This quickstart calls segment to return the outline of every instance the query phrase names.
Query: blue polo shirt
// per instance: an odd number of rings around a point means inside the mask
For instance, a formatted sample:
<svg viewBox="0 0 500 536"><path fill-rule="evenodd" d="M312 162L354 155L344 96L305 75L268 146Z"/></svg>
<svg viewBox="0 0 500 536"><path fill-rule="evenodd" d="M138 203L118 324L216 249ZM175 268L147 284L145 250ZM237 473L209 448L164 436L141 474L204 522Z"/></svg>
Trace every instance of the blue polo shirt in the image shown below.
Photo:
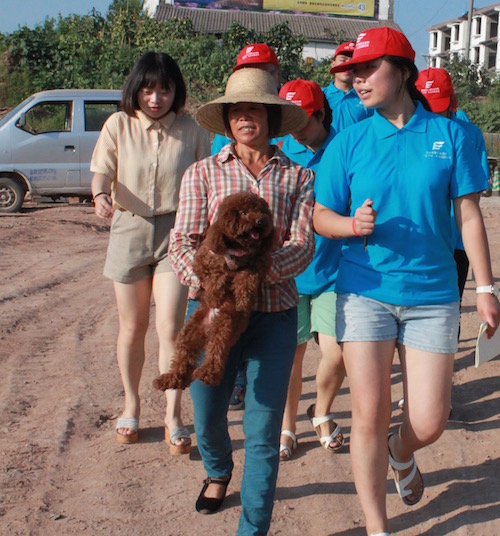
<svg viewBox="0 0 500 536"><path fill-rule="evenodd" d="M211 155L213 156L219 153L222 148L226 145L231 142L231 140L225 136L219 134L215 134L214 139L212 143L211 150Z"/></svg>
<svg viewBox="0 0 500 536"><path fill-rule="evenodd" d="M365 108L354 89L346 93L339 89L331 82L323 91L327 99L332 110L332 125L336 132L340 132L346 128L373 115L373 110Z"/></svg>
<svg viewBox="0 0 500 536"><path fill-rule="evenodd" d="M458 114L452 114L451 120L454 121L461 126L465 130L468 137L471 141L480 159L483 170L487 181L489 180L490 172L488 161L487 151L483 135L479 127L468 120L463 120L458 117ZM452 223L456 238L455 250L456 249L464 250L464 246L462 240L459 230L456 224L452 204Z"/></svg>
<svg viewBox="0 0 500 536"><path fill-rule="evenodd" d="M461 120L466 122L470 122L470 120L468 116L464 110L459 109L458 108L455 114L457 118Z"/></svg>
<svg viewBox="0 0 500 536"><path fill-rule="evenodd" d="M212 143L211 150L211 154L213 157L216 153L217 155L223 147L228 144L232 142L230 139L224 136L219 134L215 134L214 139ZM278 138L273 138L270 140L270 144L277 144L277 142L284 138L280 137Z"/></svg>
<svg viewBox="0 0 500 536"><path fill-rule="evenodd" d="M340 261L336 284L336 293L354 293L392 304L406 306L447 303L459 300L456 265L453 258L454 244L452 227L450 223L450 203L454 198L486 189L487 185L477 154L466 136L465 131L454 122L425 110L420 103L416 103L416 112L402 129L396 128L376 110L373 117L339 133L326 150L317 173L322 179L316 186L316 201L344 216L354 215L355 211L368 198L372 199L377 215L374 233L368 237L368 246L365 252L362 237L353 237L346 240Z"/></svg>
<svg viewBox="0 0 500 536"><path fill-rule="evenodd" d="M326 238L315 233L315 252L312 260L304 272L295 278L299 294L316 295L328 291L333 291L334 289L341 249L343 241ZM328 136L318 151L314 152L306 146L300 144L290 135L285 137L281 149L289 159L316 172L327 147L336 135L335 129L331 128ZM315 182L315 188L319 177L316 173Z"/></svg>

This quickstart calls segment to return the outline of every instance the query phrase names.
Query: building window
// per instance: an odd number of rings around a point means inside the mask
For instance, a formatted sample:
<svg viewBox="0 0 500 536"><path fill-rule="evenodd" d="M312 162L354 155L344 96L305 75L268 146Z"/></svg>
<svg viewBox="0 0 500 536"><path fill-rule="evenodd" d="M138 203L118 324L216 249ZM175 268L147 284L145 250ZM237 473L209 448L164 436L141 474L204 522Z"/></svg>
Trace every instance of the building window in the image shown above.
<svg viewBox="0 0 500 536"><path fill-rule="evenodd" d="M437 48L438 39L438 35L437 32L432 32L431 37L431 47L435 49Z"/></svg>
<svg viewBox="0 0 500 536"><path fill-rule="evenodd" d="M487 69L491 69L495 68L496 64L496 56L495 52L489 52L488 56L487 65Z"/></svg>
<svg viewBox="0 0 500 536"><path fill-rule="evenodd" d="M454 25L452 26L451 35L451 40L453 43L457 43L459 39L459 25Z"/></svg>
<svg viewBox="0 0 500 536"><path fill-rule="evenodd" d="M472 63L477 64L479 63L479 47L474 47L472 50Z"/></svg>
<svg viewBox="0 0 500 536"><path fill-rule="evenodd" d="M480 35L481 33L481 28L482 18L480 17L478 17L474 19L474 34L476 35Z"/></svg>
<svg viewBox="0 0 500 536"><path fill-rule="evenodd" d="M489 37L490 39L498 36L498 22L491 22L490 27L490 33Z"/></svg>

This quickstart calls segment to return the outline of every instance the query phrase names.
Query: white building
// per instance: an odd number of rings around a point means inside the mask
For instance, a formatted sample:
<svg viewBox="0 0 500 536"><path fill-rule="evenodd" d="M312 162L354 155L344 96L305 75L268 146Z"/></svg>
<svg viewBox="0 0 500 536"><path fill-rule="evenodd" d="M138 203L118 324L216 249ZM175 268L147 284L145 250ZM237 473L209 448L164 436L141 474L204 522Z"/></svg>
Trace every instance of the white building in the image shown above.
<svg viewBox="0 0 500 536"><path fill-rule="evenodd" d="M470 38L469 59L472 63L481 65L487 70L500 73L500 51L498 35L500 7L500 2L486 7L473 10ZM465 57L466 45L469 35L468 13L456 19L434 25L428 31L430 36L429 45L429 54L427 58L428 67L442 67L443 61L454 55Z"/></svg>

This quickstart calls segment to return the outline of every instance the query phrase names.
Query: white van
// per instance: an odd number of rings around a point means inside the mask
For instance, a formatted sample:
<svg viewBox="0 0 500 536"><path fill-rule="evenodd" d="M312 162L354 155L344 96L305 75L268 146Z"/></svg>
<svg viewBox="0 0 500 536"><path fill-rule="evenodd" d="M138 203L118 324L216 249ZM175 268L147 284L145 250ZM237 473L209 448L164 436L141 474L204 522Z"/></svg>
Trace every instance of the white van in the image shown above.
<svg viewBox="0 0 500 536"><path fill-rule="evenodd" d="M32 197L41 196L50 197L54 199L70 196L91 197L91 183L90 160L102 126L109 115L119 110L121 95L121 91L113 90L51 90L37 93L29 97L6 115L0 122L0 213L20 211L27 191Z"/></svg>

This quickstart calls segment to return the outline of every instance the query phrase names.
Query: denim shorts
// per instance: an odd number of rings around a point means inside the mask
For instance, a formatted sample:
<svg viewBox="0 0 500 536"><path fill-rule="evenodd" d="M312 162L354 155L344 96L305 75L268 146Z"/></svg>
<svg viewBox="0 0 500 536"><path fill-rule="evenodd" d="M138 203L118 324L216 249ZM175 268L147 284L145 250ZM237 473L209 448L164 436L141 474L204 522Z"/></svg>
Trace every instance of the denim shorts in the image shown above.
<svg viewBox="0 0 500 536"><path fill-rule="evenodd" d="M317 343L317 333L321 334L335 336L336 292L330 291L315 295L300 294L299 298L298 313L298 321L297 344L302 344L314 337Z"/></svg>
<svg viewBox="0 0 500 536"><path fill-rule="evenodd" d="M349 293L337 295L336 335L339 342L396 340L400 344L427 352L449 354L457 353L458 345L458 333L460 317L460 311L459 302L455 302L443 304L411 306L397 306L354 294Z"/></svg>

